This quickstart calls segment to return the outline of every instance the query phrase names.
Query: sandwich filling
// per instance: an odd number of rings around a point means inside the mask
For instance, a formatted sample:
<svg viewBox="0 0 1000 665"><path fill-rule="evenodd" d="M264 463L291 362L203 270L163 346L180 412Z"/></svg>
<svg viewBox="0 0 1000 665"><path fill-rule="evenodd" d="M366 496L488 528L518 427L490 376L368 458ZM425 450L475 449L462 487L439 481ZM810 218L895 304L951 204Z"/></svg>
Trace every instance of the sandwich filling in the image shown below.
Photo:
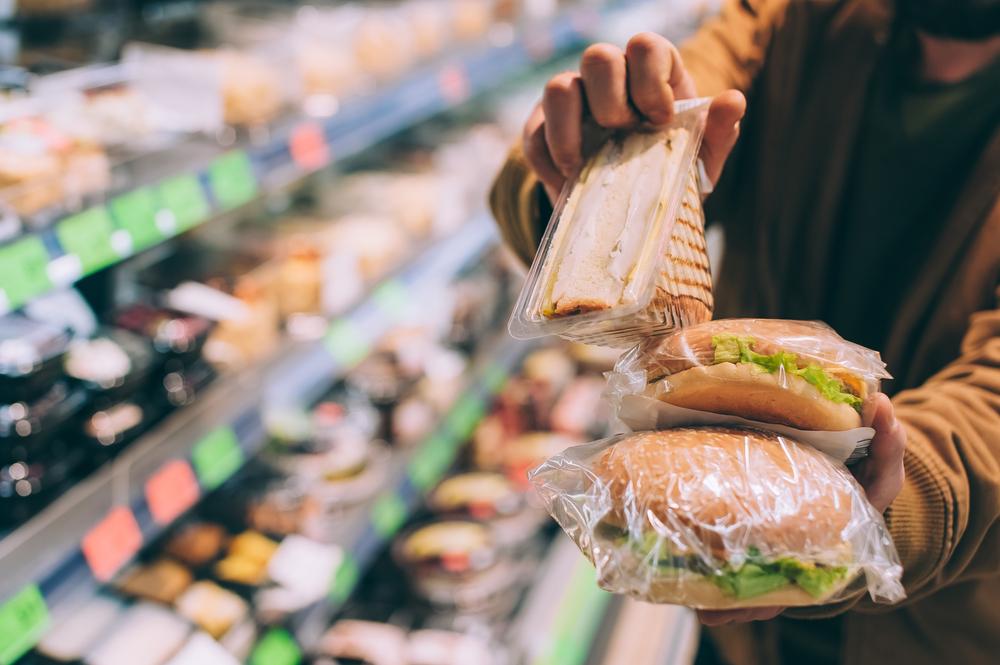
<svg viewBox="0 0 1000 665"><path fill-rule="evenodd" d="M832 590L843 583L849 575L848 567L801 560L792 556L769 558L763 556L758 548L752 546L747 549L743 562L739 564L725 562L717 566L709 564L703 557L695 555L673 555L668 552L663 537L654 532L646 533L642 539L633 539L628 532L606 523L601 523L598 528L617 547L627 547L659 570L669 574L670 570L700 574L717 586L727 595L740 599L751 599L790 586L797 586L814 598L821 599L827 597Z"/></svg>
<svg viewBox="0 0 1000 665"><path fill-rule="evenodd" d="M750 363L769 373L783 371L790 375L798 376L816 388L823 397L833 402L847 404L860 413L862 407L861 386L855 387L835 376L815 363L811 363L801 366L796 354L783 351L768 355L758 353L751 348L755 342L754 337L726 334L712 336L714 355L713 364L730 363Z"/></svg>

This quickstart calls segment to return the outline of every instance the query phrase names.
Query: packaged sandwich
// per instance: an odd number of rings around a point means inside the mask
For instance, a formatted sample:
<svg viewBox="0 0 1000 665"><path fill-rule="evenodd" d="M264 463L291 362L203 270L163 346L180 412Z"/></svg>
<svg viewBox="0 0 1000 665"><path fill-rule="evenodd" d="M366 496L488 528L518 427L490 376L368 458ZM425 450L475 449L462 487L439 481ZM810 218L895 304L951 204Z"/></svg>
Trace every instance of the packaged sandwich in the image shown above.
<svg viewBox="0 0 1000 665"><path fill-rule="evenodd" d="M845 340L825 324L814 322L759 319L729 319L703 323L646 342L623 355L609 379L609 393L621 420L634 430L662 429L680 425L720 424L754 426L792 436L844 461L865 455L874 430L862 427L861 409L869 396L879 391L881 379L890 378L878 353Z"/></svg>
<svg viewBox="0 0 1000 665"><path fill-rule="evenodd" d="M682 428L619 436L572 448L546 462L532 473L532 480L553 516L595 566L600 587L647 601L707 609L820 605L844 599L866 588L875 602L894 603L905 597L900 581L902 567L882 517L868 502L862 489L844 466L813 448L773 433L737 428Z"/></svg>
<svg viewBox="0 0 1000 665"><path fill-rule="evenodd" d="M702 136L708 100L678 101L671 124L654 130L615 134L586 164L579 175L564 188L511 318L508 330L518 339L553 334L580 341L614 347L629 347L647 336L710 319L712 310L711 280L695 161Z"/></svg>

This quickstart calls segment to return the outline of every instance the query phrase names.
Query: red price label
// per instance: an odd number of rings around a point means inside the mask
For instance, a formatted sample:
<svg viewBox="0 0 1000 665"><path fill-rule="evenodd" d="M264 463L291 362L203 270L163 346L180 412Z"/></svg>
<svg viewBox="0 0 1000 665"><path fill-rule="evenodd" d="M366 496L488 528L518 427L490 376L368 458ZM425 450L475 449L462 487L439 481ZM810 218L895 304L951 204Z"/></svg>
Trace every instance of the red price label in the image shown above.
<svg viewBox="0 0 1000 665"><path fill-rule="evenodd" d="M289 144L290 153L295 164L304 170L309 171L317 170L326 166L331 160L330 150L325 138L322 126L316 122L305 122L297 127L293 132Z"/></svg>
<svg viewBox="0 0 1000 665"><path fill-rule="evenodd" d="M195 504L199 496L199 486L191 466L183 460L175 460L167 463L147 481L145 489L146 498L152 517L158 524L165 525L170 523Z"/></svg>
<svg viewBox="0 0 1000 665"><path fill-rule="evenodd" d="M439 74L438 81L441 92L443 96L449 103L456 104L463 102L468 98L470 91L468 77L462 68L456 65L451 65L442 69Z"/></svg>
<svg viewBox="0 0 1000 665"><path fill-rule="evenodd" d="M82 550L85 558L95 577L102 582L106 582L137 553L142 544L142 535L134 516L128 508L121 506L112 509L105 518L89 531L82 541Z"/></svg>

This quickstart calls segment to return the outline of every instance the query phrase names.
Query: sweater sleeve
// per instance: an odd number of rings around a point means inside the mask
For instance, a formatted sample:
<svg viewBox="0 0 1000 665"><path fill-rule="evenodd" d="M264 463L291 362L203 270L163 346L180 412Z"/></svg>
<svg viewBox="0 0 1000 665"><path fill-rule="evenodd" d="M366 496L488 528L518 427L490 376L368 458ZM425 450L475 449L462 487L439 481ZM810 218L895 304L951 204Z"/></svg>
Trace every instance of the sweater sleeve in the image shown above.
<svg viewBox="0 0 1000 665"><path fill-rule="evenodd" d="M1000 566L1000 289L997 290L998 308L973 314L958 358L919 387L899 393L893 400L897 417L907 430L904 488L886 512L885 518L904 567L903 583L907 593L905 604L920 600L942 588L985 575L994 575ZM821 608L797 608L786 611L789 616L819 618L852 609L863 612L889 611L893 606L875 604L864 594L853 600Z"/></svg>
<svg viewBox="0 0 1000 665"><path fill-rule="evenodd" d="M735 88L747 92L761 66L774 27L785 10L788 0L727 0L721 12L681 46L682 57L696 84L700 95L714 95L728 88ZM519 144L513 148L493 185L490 195L490 205L505 241L523 261L530 264L537 249L542 233L551 213L551 203L528 164Z"/></svg>

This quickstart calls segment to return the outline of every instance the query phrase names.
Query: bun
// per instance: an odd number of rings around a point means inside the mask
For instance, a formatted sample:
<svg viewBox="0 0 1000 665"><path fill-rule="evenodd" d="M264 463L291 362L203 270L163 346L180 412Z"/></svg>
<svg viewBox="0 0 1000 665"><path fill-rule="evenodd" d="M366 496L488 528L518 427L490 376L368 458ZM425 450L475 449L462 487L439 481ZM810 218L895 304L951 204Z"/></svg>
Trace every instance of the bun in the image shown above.
<svg viewBox="0 0 1000 665"><path fill-rule="evenodd" d="M845 545L844 529L850 523L854 508L853 480L846 470L816 450L771 433L730 428L684 428L631 435L604 450L594 462L593 473L606 484L612 509L604 520L619 527L654 529L651 519L668 526L668 531L684 533L683 543L672 538L671 546L677 555L702 554L691 550L691 544L707 547L720 561L755 546L765 556L788 555L833 563L831 555L843 560Z"/></svg>
<svg viewBox="0 0 1000 665"><path fill-rule="evenodd" d="M644 601L654 603L680 604L687 607L719 610L729 608L810 606L824 603L840 594L850 583L855 576L847 575L841 583L833 585L820 597L813 596L794 584L751 598L737 598L725 594L716 584L699 574L672 568L669 573L654 576L649 582L648 588L643 590L641 597ZM604 588L604 579L599 579L598 584Z"/></svg>
<svg viewBox="0 0 1000 665"><path fill-rule="evenodd" d="M722 363L717 365L697 366L672 374L647 390L647 394L655 395L663 402L690 409L737 416L759 421L786 425L805 430L826 431L841 431L860 427L862 423L859 413L850 405L831 401L823 396L817 388L800 377L781 372L769 373L747 363Z"/></svg>

